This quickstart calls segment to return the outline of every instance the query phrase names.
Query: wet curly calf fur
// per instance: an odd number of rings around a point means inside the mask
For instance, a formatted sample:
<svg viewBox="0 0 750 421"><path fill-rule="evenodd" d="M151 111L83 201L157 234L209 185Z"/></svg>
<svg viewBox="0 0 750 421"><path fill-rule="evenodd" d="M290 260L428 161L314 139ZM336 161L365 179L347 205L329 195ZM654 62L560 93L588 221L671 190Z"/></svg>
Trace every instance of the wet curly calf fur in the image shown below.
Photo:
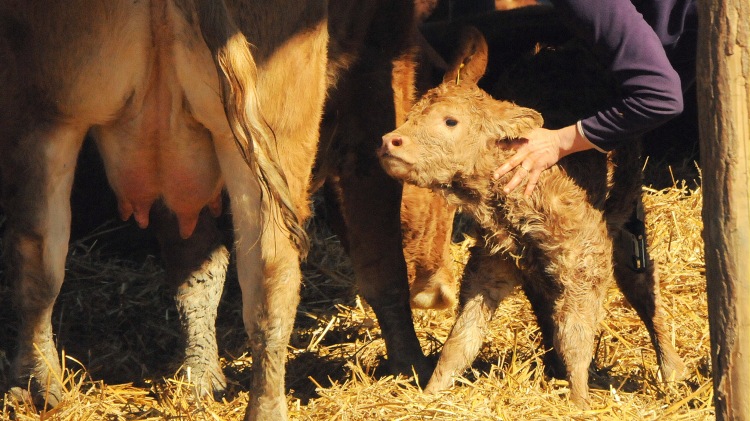
<svg viewBox="0 0 750 421"><path fill-rule="evenodd" d="M464 39L463 50L440 86L426 93L410 112L405 124L384 136L379 155L383 166L390 175L409 183L435 190L475 219L483 234L472 252L461 287L458 315L425 391L433 393L444 389L473 362L485 337L489 322L500 301L521 285L531 300L543 334L545 346L552 349L546 361L563 369L570 384L570 399L584 409L589 406L588 369L593 357L595 337L603 315L606 293L614 280L638 312L651 335L663 377L673 379L683 375L684 365L670 343L653 265L643 272L629 268L630 245L621 241L627 223L640 201L640 179L637 141L609 154L590 151L568 156L542 174L537 187L529 197L523 196L523 187L505 195L502 188L513 174L495 180L491 174L514 153L508 144L518 141L525 132L542 125L542 116L535 110L496 100L475 85L485 70L487 47L480 32L468 30Z"/></svg>

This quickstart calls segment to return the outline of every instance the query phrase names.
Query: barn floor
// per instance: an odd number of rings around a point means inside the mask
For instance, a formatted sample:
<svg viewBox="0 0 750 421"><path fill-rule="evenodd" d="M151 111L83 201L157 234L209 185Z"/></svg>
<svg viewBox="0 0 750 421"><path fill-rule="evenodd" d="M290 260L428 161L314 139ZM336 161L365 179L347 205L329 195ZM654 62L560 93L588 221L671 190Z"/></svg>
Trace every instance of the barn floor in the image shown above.
<svg viewBox="0 0 750 421"><path fill-rule="evenodd" d="M337 241L317 218L309 226L315 247L304 267L303 296L289 350L287 381L290 418L301 420L486 420L509 419L713 419L713 414L701 217L701 190L696 181L676 182L666 190L648 189L646 197L653 257L660 265L663 293L676 347L690 369L686 380L668 383L657 381L655 356L644 327L617 290L612 290L591 368L592 410L583 413L567 403L567 383L544 376L539 353L540 336L524 295L516 294L501 305L479 358L453 389L439 396L425 396L408 380L381 376L379 368L386 350L372 311L356 294L350 264ZM120 223L113 223L72 244L67 270L68 276L52 317L59 348L65 351L65 381L68 392L60 406L42 415L42 419L69 420L241 420L250 382L237 280L228 279L217 324L221 354L230 389L223 402L195 399L177 364L180 346L176 311L170 294L158 280L164 275L157 258L148 252L126 258L101 241ZM447 334L454 314L450 311L416 311L413 317L426 354L436 354ZM9 286L0 285L0 390L6 390L15 334ZM0 403L0 419L35 420L40 417L28 402L18 402L6 395ZM470 240L454 244L458 272Z"/></svg>

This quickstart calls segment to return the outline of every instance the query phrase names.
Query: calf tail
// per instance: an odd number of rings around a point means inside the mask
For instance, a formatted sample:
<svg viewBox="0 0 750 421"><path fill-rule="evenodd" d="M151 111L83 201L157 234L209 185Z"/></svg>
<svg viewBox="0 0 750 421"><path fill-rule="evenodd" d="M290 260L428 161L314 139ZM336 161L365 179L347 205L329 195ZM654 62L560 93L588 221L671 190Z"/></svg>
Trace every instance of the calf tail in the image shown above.
<svg viewBox="0 0 750 421"><path fill-rule="evenodd" d="M270 128L262 117L256 89L257 68L250 51L250 45L231 19L223 0L197 0L197 8L202 35L211 53L217 68L221 90L222 100L228 122L240 152L247 165L256 173L263 194L267 195L272 211L270 218L281 217L281 221L289 232L290 238L296 245L303 258L309 248L309 240L302 224L302 220L294 203L285 174L278 161L274 146L275 139Z"/></svg>

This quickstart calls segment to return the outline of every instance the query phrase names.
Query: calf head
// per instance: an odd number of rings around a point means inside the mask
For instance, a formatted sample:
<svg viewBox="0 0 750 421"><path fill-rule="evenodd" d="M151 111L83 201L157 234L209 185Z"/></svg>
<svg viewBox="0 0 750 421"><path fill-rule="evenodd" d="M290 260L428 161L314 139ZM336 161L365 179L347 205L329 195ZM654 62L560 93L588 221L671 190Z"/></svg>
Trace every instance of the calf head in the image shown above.
<svg viewBox="0 0 750 421"><path fill-rule="evenodd" d="M510 148L503 148L503 143L517 139L524 133L542 124L541 115L534 110L518 106L509 102L496 100L477 86L477 81L483 76L487 63L487 44L480 32L474 28L467 28L463 35L458 57L454 60L441 85L427 92L411 110L405 123L392 132L385 135L378 155L385 171L393 177L423 187L436 187L449 184L458 178L488 174L499 165L503 153L511 154Z"/></svg>

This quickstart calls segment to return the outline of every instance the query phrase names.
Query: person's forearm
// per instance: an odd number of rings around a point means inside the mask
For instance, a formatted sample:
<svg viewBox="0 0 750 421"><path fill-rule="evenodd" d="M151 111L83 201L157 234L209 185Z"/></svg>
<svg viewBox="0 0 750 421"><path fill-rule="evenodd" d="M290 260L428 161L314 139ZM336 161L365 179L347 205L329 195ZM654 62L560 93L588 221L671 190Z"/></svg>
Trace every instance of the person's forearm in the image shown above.
<svg viewBox="0 0 750 421"><path fill-rule="evenodd" d="M611 150L621 142L659 126L682 112L683 102L680 78L670 63L657 35L629 0L614 0L603 2L596 0L552 0L562 16L572 30L592 46L595 53L607 66L620 85L621 97L591 116L581 116L586 137L603 150Z"/></svg>
<svg viewBox="0 0 750 421"><path fill-rule="evenodd" d="M560 158L561 158L572 153L579 152L591 149L599 149L585 137L585 134L579 130L578 124L574 124L557 130L560 141Z"/></svg>

